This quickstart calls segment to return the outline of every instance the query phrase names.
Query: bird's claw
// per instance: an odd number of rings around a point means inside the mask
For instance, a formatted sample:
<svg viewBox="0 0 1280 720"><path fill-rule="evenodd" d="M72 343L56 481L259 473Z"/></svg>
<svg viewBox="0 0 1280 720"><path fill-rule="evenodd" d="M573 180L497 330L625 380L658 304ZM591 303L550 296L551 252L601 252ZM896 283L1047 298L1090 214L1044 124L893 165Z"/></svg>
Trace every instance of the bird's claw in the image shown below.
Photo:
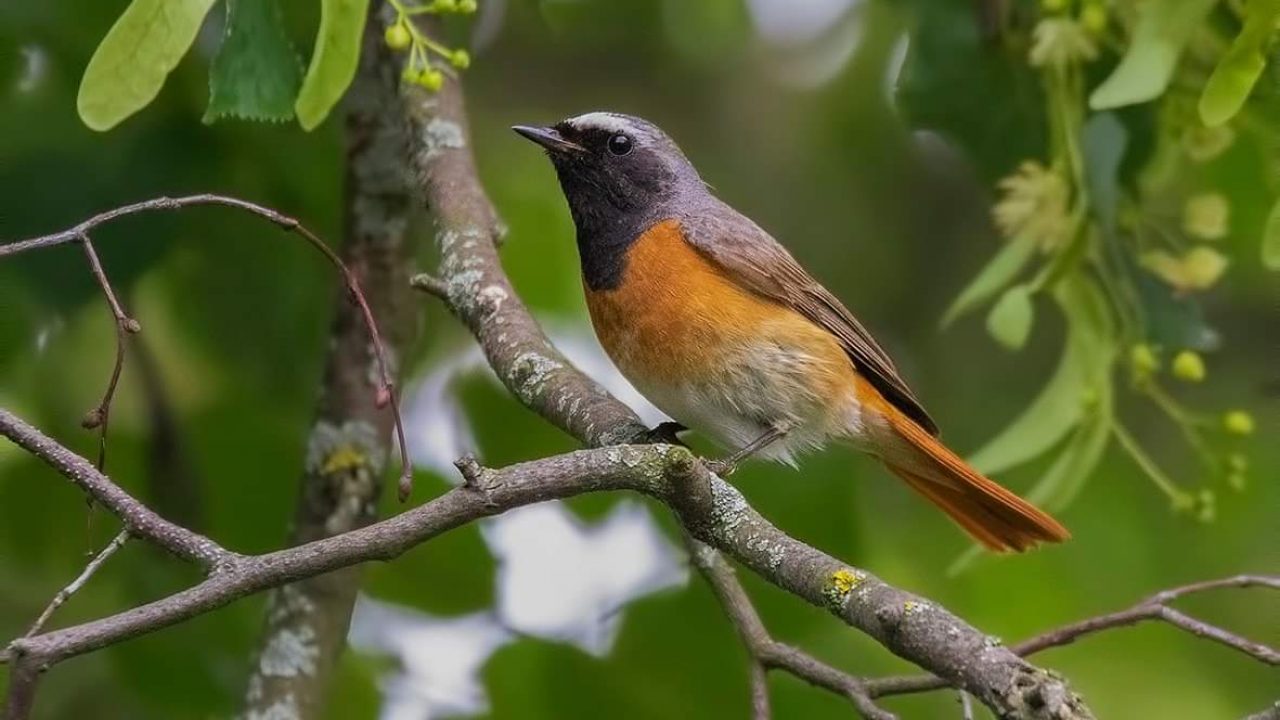
<svg viewBox="0 0 1280 720"><path fill-rule="evenodd" d="M641 444L665 444L685 446L684 442L677 436L680 432L688 431L687 427L677 422L669 421L661 423L643 434L640 439Z"/></svg>
<svg viewBox="0 0 1280 720"><path fill-rule="evenodd" d="M738 462L730 457L725 459L711 460L705 460L704 463L708 471L717 476L723 479L728 477L736 471Z"/></svg>

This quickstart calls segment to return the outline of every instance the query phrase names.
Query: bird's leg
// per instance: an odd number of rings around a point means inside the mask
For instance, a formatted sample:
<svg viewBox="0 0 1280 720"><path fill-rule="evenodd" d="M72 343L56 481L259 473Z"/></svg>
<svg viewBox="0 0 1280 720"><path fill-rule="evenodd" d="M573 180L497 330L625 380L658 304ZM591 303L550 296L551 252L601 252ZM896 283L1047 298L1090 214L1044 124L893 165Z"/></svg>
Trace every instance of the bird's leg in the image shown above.
<svg viewBox="0 0 1280 720"><path fill-rule="evenodd" d="M671 421L666 421L642 434L636 441L642 444L667 444L685 446L684 442L677 435L689 429L680 423Z"/></svg>
<svg viewBox="0 0 1280 720"><path fill-rule="evenodd" d="M773 424L762 435L727 457L717 460L708 461L706 465L711 472L721 477L727 477L735 471L738 463L783 437L787 434L788 428L778 424Z"/></svg>

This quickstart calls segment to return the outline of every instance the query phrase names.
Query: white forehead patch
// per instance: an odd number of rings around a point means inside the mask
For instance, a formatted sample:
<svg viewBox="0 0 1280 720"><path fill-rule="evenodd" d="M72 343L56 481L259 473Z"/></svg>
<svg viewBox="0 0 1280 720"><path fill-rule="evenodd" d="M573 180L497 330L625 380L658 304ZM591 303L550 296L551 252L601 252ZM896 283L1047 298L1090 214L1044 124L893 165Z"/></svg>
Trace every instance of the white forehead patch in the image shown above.
<svg viewBox="0 0 1280 720"><path fill-rule="evenodd" d="M591 129L599 129L613 133L622 133L633 132L637 129L626 117L606 112L591 112L567 119L567 123L580 130Z"/></svg>

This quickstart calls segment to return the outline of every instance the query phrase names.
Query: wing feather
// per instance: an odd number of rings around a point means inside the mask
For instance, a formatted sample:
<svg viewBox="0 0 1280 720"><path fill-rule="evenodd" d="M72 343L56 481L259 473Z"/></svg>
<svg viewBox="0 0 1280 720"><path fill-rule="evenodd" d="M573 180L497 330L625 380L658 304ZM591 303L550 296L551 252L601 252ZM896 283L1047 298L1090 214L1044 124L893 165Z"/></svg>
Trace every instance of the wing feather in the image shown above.
<svg viewBox="0 0 1280 720"><path fill-rule="evenodd" d="M686 240L701 253L746 288L791 308L834 335L859 371L888 400L932 435L938 435L937 426L898 372L893 362L868 331L835 296L808 274L782 245L752 221L717 199L709 198L710 207L700 207L680 218Z"/></svg>

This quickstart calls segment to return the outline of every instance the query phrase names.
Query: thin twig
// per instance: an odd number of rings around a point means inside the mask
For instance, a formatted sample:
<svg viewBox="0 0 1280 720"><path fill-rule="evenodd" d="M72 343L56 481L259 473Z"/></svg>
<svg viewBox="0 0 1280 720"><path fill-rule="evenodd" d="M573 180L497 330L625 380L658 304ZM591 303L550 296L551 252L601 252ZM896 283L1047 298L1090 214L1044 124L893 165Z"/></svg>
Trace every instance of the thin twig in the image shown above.
<svg viewBox="0 0 1280 720"><path fill-rule="evenodd" d="M773 669L785 671L812 684L846 697L862 716L871 720L894 720L896 716L878 707L864 689L862 680L829 665L796 648L777 641L771 637L732 568L716 550L685 534L685 543L694 566L705 577L741 639L748 656L748 665L752 681L752 705L758 717L768 717L768 698L764 672ZM766 715L758 715L762 707Z"/></svg>
<svg viewBox="0 0 1280 720"><path fill-rule="evenodd" d="M239 556L225 549L212 540L163 518L123 490L88 461L55 441L5 409L0 408L0 433L45 462L71 481L98 503L117 516L131 533L154 543L177 557L192 562L209 571L233 564Z"/></svg>
<svg viewBox="0 0 1280 720"><path fill-rule="evenodd" d="M378 407L389 407L392 414L399 447L401 467L398 489L401 500L405 501L411 488L412 474L402 420L386 350L377 325L357 277L329 246L296 219L264 206L236 198L214 194L198 194L176 198L160 197L127 205L100 213L66 230L0 246L0 259L20 253L84 240L86 249L91 252L87 239L90 231L99 226L129 215L160 210L175 210L195 206L222 206L236 208L266 219L284 229L301 237L338 270L353 300L359 307L374 347L379 374L379 386L376 391L375 402Z"/></svg>
<svg viewBox="0 0 1280 720"><path fill-rule="evenodd" d="M411 278L411 286L416 289L423 291L441 300L448 301L448 284L444 281L428 273L419 273Z"/></svg>
<svg viewBox="0 0 1280 720"><path fill-rule="evenodd" d="M1069 644L1080 638L1102 631L1135 624L1147 620L1160 620L1194 635L1215 641L1244 653L1255 659L1270 665L1280 664L1280 650L1251 640L1191 617L1167 605L1172 601L1189 595L1217 589L1260 587L1280 590L1280 576L1252 575L1246 574L1192 583L1160 591L1125 609L1089 618L1041 633L1010 647L1019 656L1026 657L1050 648ZM949 686L939 678L921 675L880 678L867 681L866 686L871 698L928 691Z"/></svg>
<svg viewBox="0 0 1280 720"><path fill-rule="evenodd" d="M1186 615L1169 607L1167 603L1186 595L1222 588L1244 588L1257 586L1280 590L1280 577L1272 576L1241 575L1176 587L1156 594L1127 609L1094 617L1038 635L1014 646L1013 650L1020 655L1026 656L1049 648L1068 644L1083 636L1102 630L1135 624L1145 620L1161 620L1192 634L1224 644L1271 665L1280 664L1280 651L1247 639Z"/></svg>
<svg viewBox="0 0 1280 720"><path fill-rule="evenodd" d="M116 353L113 368L106 388L99 404L87 413L82 423L85 429L99 429L99 446L96 466L100 471L105 470L106 444L111 406L123 369L127 336L141 331L139 322L126 314L105 272L92 242L87 233L81 233L77 238L81 244L91 271L101 289L114 320L116 339Z"/></svg>
<svg viewBox="0 0 1280 720"><path fill-rule="evenodd" d="M772 714L767 682L766 669L758 659L753 658L749 659L749 671L751 684L752 716L753 720L771 720Z"/></svg>
<svg viewBox="0 0 1280 720"><path fill-rule="evenodd" d="M31 637L37 634L57 609L82 587L105 562L109 558L126 543L130 536L129 530L123 530L92 559L78 577L56 594L54 598L28 630L24 637Z"/></svg>

